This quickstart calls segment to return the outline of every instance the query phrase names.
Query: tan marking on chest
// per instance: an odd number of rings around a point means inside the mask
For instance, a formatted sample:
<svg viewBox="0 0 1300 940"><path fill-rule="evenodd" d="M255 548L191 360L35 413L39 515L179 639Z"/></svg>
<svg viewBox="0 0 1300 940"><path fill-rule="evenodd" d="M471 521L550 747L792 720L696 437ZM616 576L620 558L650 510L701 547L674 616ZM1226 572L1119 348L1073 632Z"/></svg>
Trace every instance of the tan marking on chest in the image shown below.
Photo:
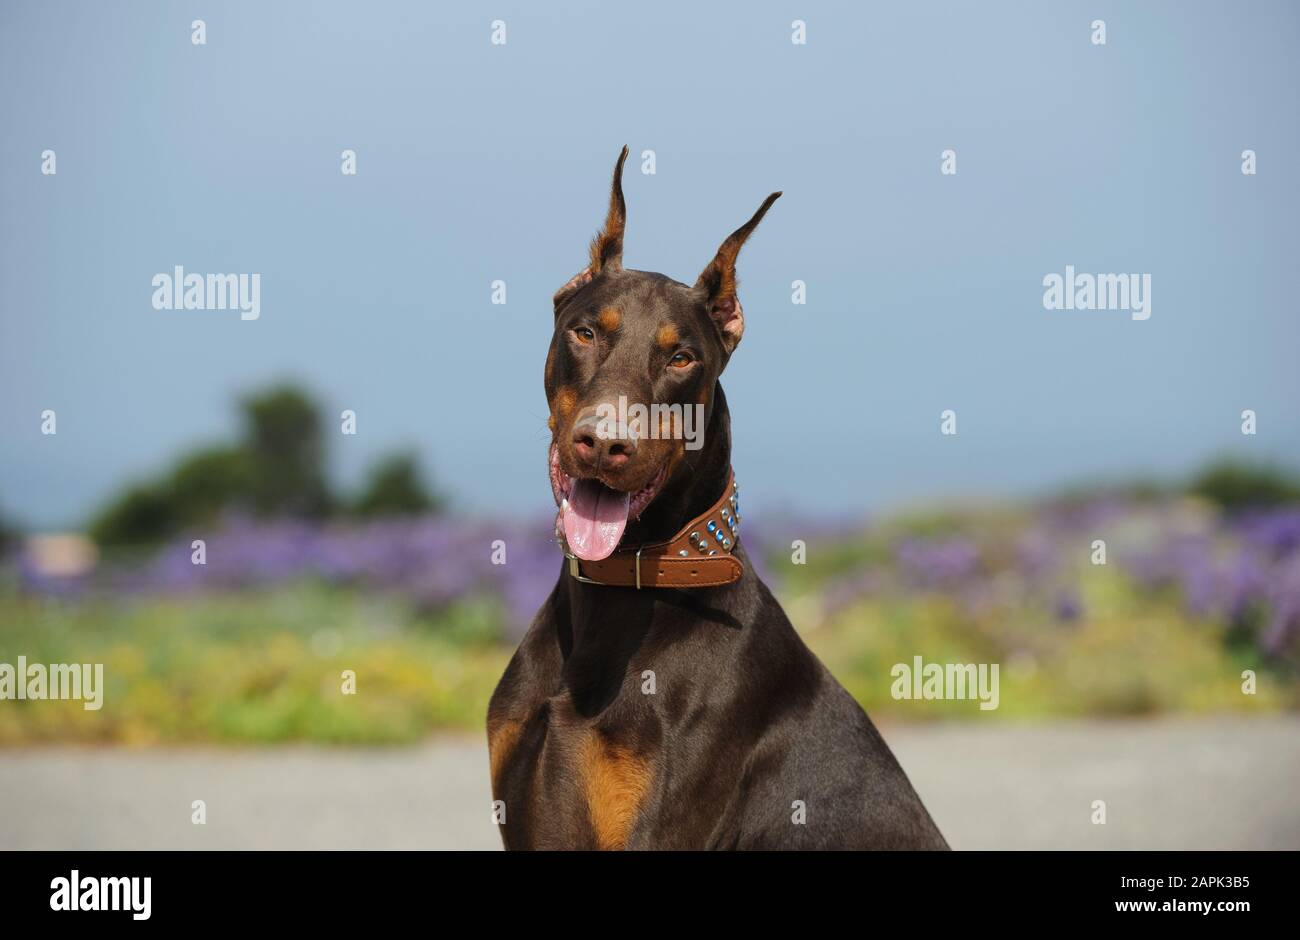
<svg viewBox="0 0 1300 940"><path fill-rule="evenodd" d="M524 723L513 719L503 719L492 724L488 729L489 739L490 774L494 795L498 790L499 776L507 759L517 743Z"/></svg>
<svg viewBox="0 0 1300 940"><path fill-rule="evenodd" d="M600 850L621 849L625 847L639 810L649 789L653 771L649 761L625 746L612 743L593 730L583 740L579 754L579 770L588 806L589 816Z"/></svg>

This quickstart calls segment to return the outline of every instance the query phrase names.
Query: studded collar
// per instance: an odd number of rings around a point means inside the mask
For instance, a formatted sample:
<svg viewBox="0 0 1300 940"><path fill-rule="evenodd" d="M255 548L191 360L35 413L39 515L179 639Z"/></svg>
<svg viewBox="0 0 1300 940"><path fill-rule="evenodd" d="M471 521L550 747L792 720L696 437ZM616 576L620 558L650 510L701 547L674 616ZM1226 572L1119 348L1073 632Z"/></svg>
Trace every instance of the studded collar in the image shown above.
<svg viewBox="0 0 1300 940"><path fill-rule="evenodd" d="M744 570L743 562L732 553L738 539L740 516L734 471L729 471L727 484L722 495L709 510L691 520L671 539L665 542L620 550L599 561L583 560L569 552L561 539L571 576L584 583L641 588L682 588L723 586L739 580Z"/></svg>

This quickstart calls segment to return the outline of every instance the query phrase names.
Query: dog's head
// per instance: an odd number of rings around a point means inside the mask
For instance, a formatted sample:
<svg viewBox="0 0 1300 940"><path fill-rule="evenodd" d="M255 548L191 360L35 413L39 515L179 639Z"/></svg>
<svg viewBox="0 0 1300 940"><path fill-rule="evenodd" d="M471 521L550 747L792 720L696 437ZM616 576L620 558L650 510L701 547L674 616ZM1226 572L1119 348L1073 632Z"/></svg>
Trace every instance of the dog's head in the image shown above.
<svg viewBox="0 0 1300 940"><path fill-rule="evenodd" d="M780 192L769 195L751 219L728 237L692 287L660 274L623 269L622 256L626 209L620 180L628 151L625 146L615 166L607 220L591 244L589 264L554 295L555 329L546 362L545 383L552 431L549 473L567 543L574 554L589 561L605 558L616 549L629 519L637 519L679 468L688 446L698 446L705 413L717 380L744 333L744 317L736 292L735 262L741 248Z"/></svg>

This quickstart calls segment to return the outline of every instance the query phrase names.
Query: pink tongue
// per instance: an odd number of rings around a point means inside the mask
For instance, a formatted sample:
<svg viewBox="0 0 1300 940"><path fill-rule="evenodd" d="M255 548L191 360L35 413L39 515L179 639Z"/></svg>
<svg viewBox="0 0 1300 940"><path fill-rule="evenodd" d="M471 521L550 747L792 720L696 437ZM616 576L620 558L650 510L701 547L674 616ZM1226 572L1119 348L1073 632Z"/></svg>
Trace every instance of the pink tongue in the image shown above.
<svg viewBox="0 0 1300 940"><path fill-rule="evenodd" d="M604 559L614 552L626 527L630 499L629 494L615 491L592 479L575 480L566 508L562 510L565 538L572 553L584 560L595 561Z"/></svg>

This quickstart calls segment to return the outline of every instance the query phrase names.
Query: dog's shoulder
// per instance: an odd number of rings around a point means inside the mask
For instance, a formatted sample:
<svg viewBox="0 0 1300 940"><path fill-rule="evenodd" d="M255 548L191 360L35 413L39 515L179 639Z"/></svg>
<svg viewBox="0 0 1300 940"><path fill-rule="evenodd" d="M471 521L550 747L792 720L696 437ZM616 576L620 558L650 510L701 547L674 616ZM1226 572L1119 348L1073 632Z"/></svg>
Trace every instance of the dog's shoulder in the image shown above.
<svg viewBox="0 0 1300 940"><path fill-rule="evenodd" d="M544 697L559 684L563 663L559 626L565 614L566 598L559 581L538 611L511 658L489 701L488 712L489 728L504 719L516 719L529 710L536 700Z"/></svg>

